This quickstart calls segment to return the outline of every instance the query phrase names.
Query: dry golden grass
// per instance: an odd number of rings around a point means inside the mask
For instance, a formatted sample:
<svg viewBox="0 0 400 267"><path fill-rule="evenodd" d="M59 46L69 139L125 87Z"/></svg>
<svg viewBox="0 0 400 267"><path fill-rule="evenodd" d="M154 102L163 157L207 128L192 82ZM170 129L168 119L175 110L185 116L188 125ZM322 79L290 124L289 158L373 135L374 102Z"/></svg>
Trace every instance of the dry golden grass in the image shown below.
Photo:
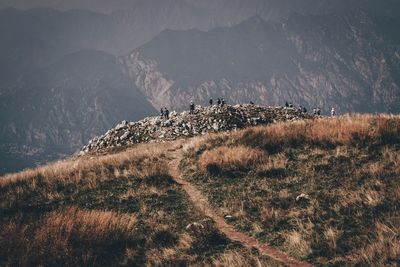
<svg viewBox="0 0 400 267"><path fill-rule="evenodd" d="M400 173L400 153L393 148L388 146L383 149L382 156L383 160L386 164L385 168L392 168L396 171Z"/></svg>
<svg viewBox="0 0 400 267"><path fill-rule="evenodd" d="M280 211L272 207L269 207L265 206L261 208L261 217L263 221L268 221L273 220L277 218L280 218Z"/></svg>
<svg viewBox="0 0 400 267"><path fill-rule="evenodd" d="M312 251L310 241L306 238L299 232L294 230L291 231L284 234L285 243L284 243L287 250L287 251L298 258L306 258Z"/></svg>
<svg viewBox="0 0 400 267"><path fill-rule="evenodd" d="M193 237L189 234L187 233L183 233L179 238L178 247L181 249L189 249L192 245L193 241Z"/></svg>
<svg viewBox="0 0 400 267"><path fill-rule="evenodd" d="M204 152L199 160L199 164L200 168L204 173L212 171L215 169L218 169L214 171L221 172L229 172L241 170L248 167L263 161L265 155L263 151L242 146L234 147L225 147L220 147L213 150Z"/></svg>
<svg viewBox="0 0 400 267"><path fill-rule="evenodd" d="M152 177L168 175L168 168L163 159L164 153L170 144L148 144L146 145L139 145L122 153L99 156L89 155L60 162L14 174L7 175L0 179L0 189L7 193L7 196L0 197L0 208L4 209L12 207L19 199L23 199L27 195L34 195L42 201L49 202L65 198L58 189L71 186L89 189L96 188L99 183L109 180L128 179L133 177L141 179Z"/></svg>
<svg viewBox="0 0 400 267"><path fill-rule="evenodd" d="M353 253L347 257L352 260L350 261L371 266L384 266L391 262L393 263L392 266L396 266L396 260L397 264L400 257L400 236L399 225L388 225L378 221L375 225L375 229L374 233L378 236L373 240L370 240L366 245L354 253Z"/></svg>
<svg viewBox="0 0 400 267"><path fill-rule="evenodd" d="M221 255L216 259L213 262L213 266L251 266L251 265L246 258L245 258L240 254L236 252L229 252Z"/></svg>
<svg viewBox="0 0 400 267"><path fill-rule="evenodd" d="M310 121L301 121L286 123L281 123L267 126L252 128L232 134L232 138L243 141L246 145L256 145L261 147L279 145L292 145L301 142L322 144L329 145L327 144L345 145L356 142L356 143L373 141L378 139L386 142L399 137L400 131L399 116L383 115L379 116L363 115L355 115L351 116L346 116L331 118L326 118Z"/></svg>
<svg viewBox="0 0 400 267"><path fill-rule="evenodd" d="M343 186L340 188L332 189L330 195L338 197L339 201L335 205L335 210L339 211L340 209L347 208L353 206L362 206L375 207L382 203L386 197L385 188L384 184L379 180L371 178L368 183L355 189L350 186L352 185Z"/></svg>
<svg viewBox="0 0 400 267"><path fill-rule="evenodd" d="M134 235L134 231L137 221L136 216L107 211L93 210L82 210L76 207L67 207L49 213L43 217L33 225L23 224L20 222L12 221L4 225L0 232L0 238L1 244L7 240L18 247L9 248L14 255L19 249L25 253L18 255L19 259L11 259L17 262L22 266L30 265L36 258L46 257L51 261L55 261L68 258L69 262L74 262L76 255L72 255L74 243L80 240L87 243L98 244L102 244L120 239L125 240L130 238ZM86 251L87 254L78 256L85 265L96 261L95 256L90 251Z"/></svg>
<svg viewBox="0 0 400 267"><path fill-rule="evenodd" d="M393 222L400 220L398 211L400 195L399 177L400 173L400 116L384 115L354 115L308 121L289 122L251 128L224 135L212 135L193 141L186 149L186 158L182 165L186 172L186 178L197 185L206 193L209 200L221 215L230 214L236 218L231 223L249 234L256 236L263 241L267 240L296 257L309 260L319 265L397 266L398 262L398 241L399 225ZM241 165L246 160L246 150L258 151L259 157L250 156L247 165ZM225 151L236 147L241 149L233 153L238 160L231 156L225 158ZM213 164L226 173L210 172L208 167ZM303 201L296 201L296 197L303 193L307 194L310 199ZM390 228L374 226L375 222L383 220L388 217L384 224Z"/></svg>
<svg viewBox="0 0 400 267"><path fill-rule="evenodd" d="M400 201L400 185L396 185L393 189L394 200Z"/></svg>
<svg viewBox="0 0 400 267"><path fill-rule="evenodd" d="M264 267L281 266L281 265L273 261L266 258L263 259L259 257L252 255L245 255L249 253L243 253L243 251L239 252L234 251L236 252L229 251L231 252L226 252L213 259L211 266L221 267L230 266L235 267L233 266L248 267Z"/></svg>
<svg viewBox="0 0 400 267"><path fill-rule="evenodd" d="M137 222L137 219L135 215L120 214L115 212L94 210L81 210L75 207L72 207L52 212L43 219L40 224L41 225L35 234L34 241L35 245L45 244L50 245L49 249L59 246L65 249L73 236L79 236L80 239L96 241L97 240L106 240L112 235L116 238L123 236L128 237L132 236L134 233L134 228Z"/></svg>
<svg viewBox="0 0 400 267"><path fill-rule="evenodd" d="M259 164L257 164L257 171L262 173L264 172L266 173L273 170L285 169L287 167L288 161L287 157L284 154L280 153L276 154L278 155L268 156L264 156L262 162Z"/></svg>
<svg viewBox="0 0 400 267"><path fill-rule="evenodd" d="M92 155L88 155L54 163L34 169L29 169L18 173L6 175L0 178L0 188L22 181L28 181L31 183L30 187L35 190L36 182L35 178L40 177L51 185L52 182L65 183L78 182L83 179L87 179L87 173L91 171L96 175L88 178L97 179L106 179L112 168L113 177L119 177L126 174L137 175L140 177L150 176L154 173L160 173L160 171L166 171L165 164L155 164L154 159L161 157L165 152L167 148L171 144L142 144L121 153L100 156ZM106 174L105 177L100 174ZM144 173L139 172L144 170Z"/></svg>
<svg viewBox="0 0 400 267"><path fill-rule="evenodd" d="M328 227L324 232L324 236L326 240L330 250L334 253L336 251L337 247L337 242L342 232L338 230L333 227Z"/></svg>

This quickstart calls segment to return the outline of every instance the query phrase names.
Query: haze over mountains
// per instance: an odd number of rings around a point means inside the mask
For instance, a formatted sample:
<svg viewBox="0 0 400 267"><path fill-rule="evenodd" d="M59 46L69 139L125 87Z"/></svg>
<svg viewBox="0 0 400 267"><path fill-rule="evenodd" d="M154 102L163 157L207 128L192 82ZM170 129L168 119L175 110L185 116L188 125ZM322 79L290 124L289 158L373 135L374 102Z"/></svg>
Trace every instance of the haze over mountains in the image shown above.
<svg viewBox="0 0 400 267"><path fill-rule="evenodd" d="M0 0L0 7L13 7L23 9L27 9L41 7L52 8L61 10L80 9L85 9L102 13L110 13L125 10L136 10L142 12L150 11L167 13L173 10L183 10L183 8L189 8L195 11L211 18L211 16L227 18L228 13L231 17L230 20L234 19L232 15L242 16L251 16L256 13L267 19L278 19L285 17L294 12L305 14L314 14L329 13L358 8L367 9L386 14L397 14L399 6L398 1L394 0L376 1L378 0L337 0L335 1L327 0L245 0L184 0L115 0L111 1L107 0L5 0ZM180 14L187 17L193 14Z"/></svg>
<svg viewBox="0 0 400 267"><path fill-rule="evenodd" d="M73 153L95 135L101 134L121 120L135 120L154 113L162 106L181 110L187 108L187 102L191 100L204 104L209 97L224 97L230 102L246 103L253 101L262 104L277 105L286 100L309 107L319 104L325 111L334 105L342 112L400 112L400 36L398 32L400 24L400 3L394 0L380 1L364 0L340 1L316 0L252 0L248 1L240 0L192 0L46 1L0 0L0 51L0 157L1 161L0 172L12 171Z"/></svg>
<svg viewBox="0 0 400 267"><path fill-rule="evenodd" d="M72 154L92 137L113 127L123 118L130 120L138 120L150 114L155 114L155 110L122 72L115 57L104 52L92 51L83 51L65 57L56 63L25 76L15 86L11 91L0 96L1 127L0 132L0 138L2 142L0 149L3 168L19 169Z"/></svg>
<svg viewBox="0 0 400 267"><path fill-rule="evenodd" d="M400 20L375 16L363 11L357 11L338 15L293 15L279 23L267 22L257 16L251 18L234 27L220 28L206 32L197 30L181 31L165 31L150 42L123 58L123 63L137 85L156 107L171 106L179 109L186 108L188 98L198 103L206 103L208 98L222 96L232 103L246 103L253 102L272 105L280 105L286 100L308 107L321 106L326 113L332 107L337 107L342 112L400 112L399 76L400 72L400 39L395 29L400 25Z"/></svg>

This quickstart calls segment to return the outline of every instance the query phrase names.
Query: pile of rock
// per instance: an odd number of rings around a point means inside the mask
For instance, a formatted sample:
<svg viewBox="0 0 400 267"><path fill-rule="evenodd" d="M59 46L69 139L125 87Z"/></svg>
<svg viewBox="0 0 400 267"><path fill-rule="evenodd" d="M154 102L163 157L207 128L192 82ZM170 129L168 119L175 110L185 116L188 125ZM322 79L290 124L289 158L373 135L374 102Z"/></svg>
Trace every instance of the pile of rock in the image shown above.
<svg viewBox="0 0 400 267"><path fill-rule="evenodd" d="M116 126L115 128L108 131L102 136L93 138L87 146L83 147L82 152L88 152L97 151L114 147L126 146L139 143L152 142L168 141L183 137L190 137L198 135L202 135L211 132L230 131L243 128L250 126L262 125L284 121L290 121L314 117L295 108L273 107L268 107L252 105L224 105L226 106L196 107L193 115L186 112L179 113L171 111L169 119L165 119L160 117L149 117L137 122L130 122L124 121Z"/></svg>

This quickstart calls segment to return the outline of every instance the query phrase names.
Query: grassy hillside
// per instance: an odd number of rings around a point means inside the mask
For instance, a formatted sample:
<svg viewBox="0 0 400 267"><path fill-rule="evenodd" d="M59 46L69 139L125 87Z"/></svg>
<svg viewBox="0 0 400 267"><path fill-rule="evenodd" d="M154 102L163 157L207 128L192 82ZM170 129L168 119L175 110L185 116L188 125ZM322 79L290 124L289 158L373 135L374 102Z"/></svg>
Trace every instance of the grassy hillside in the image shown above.
<svg viewBox="0 0 400 267"><path fill-rule="evenodd" d="M215 209L223 216L231 215L230 221L238 229L280 248L296 258L322 265L397 266L400 262L400 118L385 116L376 117L366 116L357 116L282 124L250 129L235 133L209 137L193 142L187 148L185 159L181 164L185 177L201 189Z"/></svg>
<svg viewBox="0 0 400 267"><path fill-rule="evenodd" d="M165 265L169 266L186 265L231 265L230 262L239 262L245 266L257 264L263 266L278 265L267 258L249 250L237 243L233 243L215 229L213 222L194 209L184 192L176 185L168 174L166 151L174 143L165 145L140 145L126 151L114 154L89 156L71 160L5 177L0 180L0 266L146 266Z"/></svg>
<svg viewBox="0 0 400 267"><path fill-rule="evenodd" d="M297 259L321 265L397 266L400 262L400 118L385 116L355 116L284 123L227 133L211 135L161 144L146 144L75 158L0 178L0 266L205 266L280 266L281 264L238 242L233 242L218 230L216 224L191 202L187 194L171 175L171 163L176 154L182 155L180 170L183 178L202 191L215 211L238 230L281 249Z"/></svg>

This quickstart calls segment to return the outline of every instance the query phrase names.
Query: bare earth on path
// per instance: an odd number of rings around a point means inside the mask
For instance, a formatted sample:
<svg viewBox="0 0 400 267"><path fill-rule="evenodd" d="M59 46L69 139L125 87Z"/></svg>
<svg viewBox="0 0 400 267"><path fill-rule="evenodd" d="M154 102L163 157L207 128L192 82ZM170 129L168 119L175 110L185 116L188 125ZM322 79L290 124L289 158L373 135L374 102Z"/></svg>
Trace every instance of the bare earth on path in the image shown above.
<svg viewBox="0 0 400 267"><path fill-rule="evenodd" d="M179 149L170 150L169 155L171 158L169 165L170 174L177 184L181 185L182 187L188 195L191 201L195 206L197 208L214 221L216 227L230 239L241 243L245 246L251 248L255 248L259 250L261 254L268 256L273 259L288 266L301 267L312 266L311 264L294 259L284 252L267 244L262 244L256 239L243 233L236 231L233 226L226 223L224 219L215 212L201 192L190 183L182 179L178 167L182 157L182 155Z"/></svg>

